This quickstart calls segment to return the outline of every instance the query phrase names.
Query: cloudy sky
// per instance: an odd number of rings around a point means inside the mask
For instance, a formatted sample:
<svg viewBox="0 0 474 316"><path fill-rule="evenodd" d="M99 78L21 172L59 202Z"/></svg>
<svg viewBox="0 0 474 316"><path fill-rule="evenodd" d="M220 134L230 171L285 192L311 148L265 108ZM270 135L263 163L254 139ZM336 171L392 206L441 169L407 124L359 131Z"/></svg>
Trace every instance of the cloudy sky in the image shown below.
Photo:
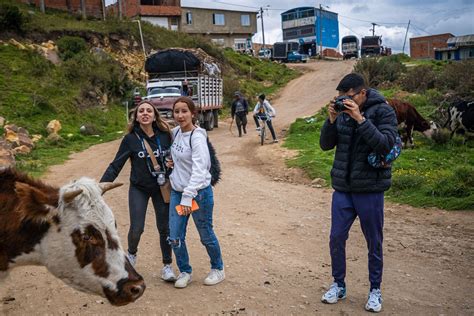
<svg viewBox="0 0 474 316"><path fill-rule="evenodd" d="M290 1L285 0L181 0L181 5L186 6L229 9L247 11L258 11L260 7L267 8L263 16L265 32L265 43L272 43L282 40L281 23L281 13L290 9L303 6L318 6L322 4L328 10L339 14L339 28L340 38L353 33L359 37L371 35L371 22L377 23L376 34L382 36L384 46L392 47L392 51L397 53L402 51L408 21L411 21L406 44L405 52L409 52L409 38L444 33L451 33L456 36L474 34L474 0L456 0L452 1L444 0L427 1L421 0L368 0L364 1L346 0L329 0L318 2L299 0ZM262 42L261 22L258 18L258 33L253 37L253 42Z"/></svg>

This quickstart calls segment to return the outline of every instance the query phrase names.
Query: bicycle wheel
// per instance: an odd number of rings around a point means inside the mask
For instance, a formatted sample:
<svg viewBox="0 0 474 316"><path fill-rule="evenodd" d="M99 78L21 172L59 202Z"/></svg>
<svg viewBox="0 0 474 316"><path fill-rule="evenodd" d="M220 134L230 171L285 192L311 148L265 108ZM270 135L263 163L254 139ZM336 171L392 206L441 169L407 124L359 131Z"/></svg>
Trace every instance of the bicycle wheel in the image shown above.
<svg viewBox="0 0 474 316"><path fill-rule="evenodd" d="M265 138L265 126L263 123L261 128L260 135L260 141L262 146L263 146Z"/></svg>

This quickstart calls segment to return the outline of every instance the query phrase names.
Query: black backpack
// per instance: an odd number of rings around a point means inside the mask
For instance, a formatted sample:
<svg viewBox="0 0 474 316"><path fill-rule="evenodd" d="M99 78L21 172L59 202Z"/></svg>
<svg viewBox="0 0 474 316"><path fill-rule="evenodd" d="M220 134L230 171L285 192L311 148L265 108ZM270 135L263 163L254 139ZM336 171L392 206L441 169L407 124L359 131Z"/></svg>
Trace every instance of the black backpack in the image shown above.
<svg viewBox="0 0 474 316"><path fill-rule="evenodd" d="M215 149L212 144L209 140L208 136L207 138L207 144L209 152L211 165L210 170L209 169L211 176L211 185L214 186L218 183L221 178L221 168L220 163L217 157ZM191 139L194 132L194 128L190 135L189 141L189 145L192 150L192 148ZM178 130L175 135L175 139L177 135L180 130Z"/></svg>

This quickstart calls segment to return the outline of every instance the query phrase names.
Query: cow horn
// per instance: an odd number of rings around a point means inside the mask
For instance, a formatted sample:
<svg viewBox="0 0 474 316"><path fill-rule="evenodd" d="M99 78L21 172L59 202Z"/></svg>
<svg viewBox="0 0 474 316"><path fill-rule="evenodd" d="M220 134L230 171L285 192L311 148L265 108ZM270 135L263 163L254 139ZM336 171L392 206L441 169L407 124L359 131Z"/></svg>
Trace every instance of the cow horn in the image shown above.
<svg viewBox="0 0 474 316"><path fill-rule="evenodd" d="M123 183L118 183L106 182L102 182L104 183L99 183L99 187L100 187L102 191L102 195L109 190L110 190L123 185Z"/></svg>
<svg viewBox="0 0 474 316"><path fill-rule="evenodd" d="M65 203L69 203L76 197L84 191L81 189L77 189L77 190L65 192L63 196L63 199Z"/></svg>

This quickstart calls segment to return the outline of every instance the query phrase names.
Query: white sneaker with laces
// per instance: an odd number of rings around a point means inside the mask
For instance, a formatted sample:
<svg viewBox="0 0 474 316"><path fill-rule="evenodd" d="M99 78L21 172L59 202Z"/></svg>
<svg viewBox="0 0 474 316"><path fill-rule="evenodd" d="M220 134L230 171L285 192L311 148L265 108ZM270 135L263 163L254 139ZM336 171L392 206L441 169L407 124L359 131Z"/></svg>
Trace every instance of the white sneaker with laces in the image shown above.
<svg viewBox="0 0 474 316"><path fill-rule="evenodd" d="M161 278L165 281L169 282L173 282L176 281L176 276L171 265L169 264L165 264L161 271Z"/></svg>
<svg viewBox="0 0 474 316"><path fill-rule="evenodd" d="M137 254L130 254L128 251L127 253L127 257L130 263L133 267L135 267L137 259Z"/></svg>
<svg viewBox="0 0 474 316"><path fill-rule="evenodd" d="M221 282L225 279L225 274L224 270L212 269L211 270L207 277L205 278L204 283L206 285L215 285Z"/></svg>
<svg viewBox="0 0 474 316"><path fill-rule="evenodd" d="M345 299L346 297L346 288L344 287L339 287L337 283L335 282L333 283L332 283L328 291L322 296L321 301L324 303L331 304L335 304L340 299Z"/></svg>
<svg viewBox="0 0 474 316"><path fill-rule="evenodd" d="M382 304L383 300L382 299L381 290L379 289L372 289L369 293L367 302L365 308L367 311L374 312L380 312L382 308Z"/></svg>
<svg viewBox="0 0 474 316"><path fill-rule="evenodd" d="M192 275L189 273L185 272L181 272L178 277L174 285L177 288L185 288L192 280Z"/></svg>

